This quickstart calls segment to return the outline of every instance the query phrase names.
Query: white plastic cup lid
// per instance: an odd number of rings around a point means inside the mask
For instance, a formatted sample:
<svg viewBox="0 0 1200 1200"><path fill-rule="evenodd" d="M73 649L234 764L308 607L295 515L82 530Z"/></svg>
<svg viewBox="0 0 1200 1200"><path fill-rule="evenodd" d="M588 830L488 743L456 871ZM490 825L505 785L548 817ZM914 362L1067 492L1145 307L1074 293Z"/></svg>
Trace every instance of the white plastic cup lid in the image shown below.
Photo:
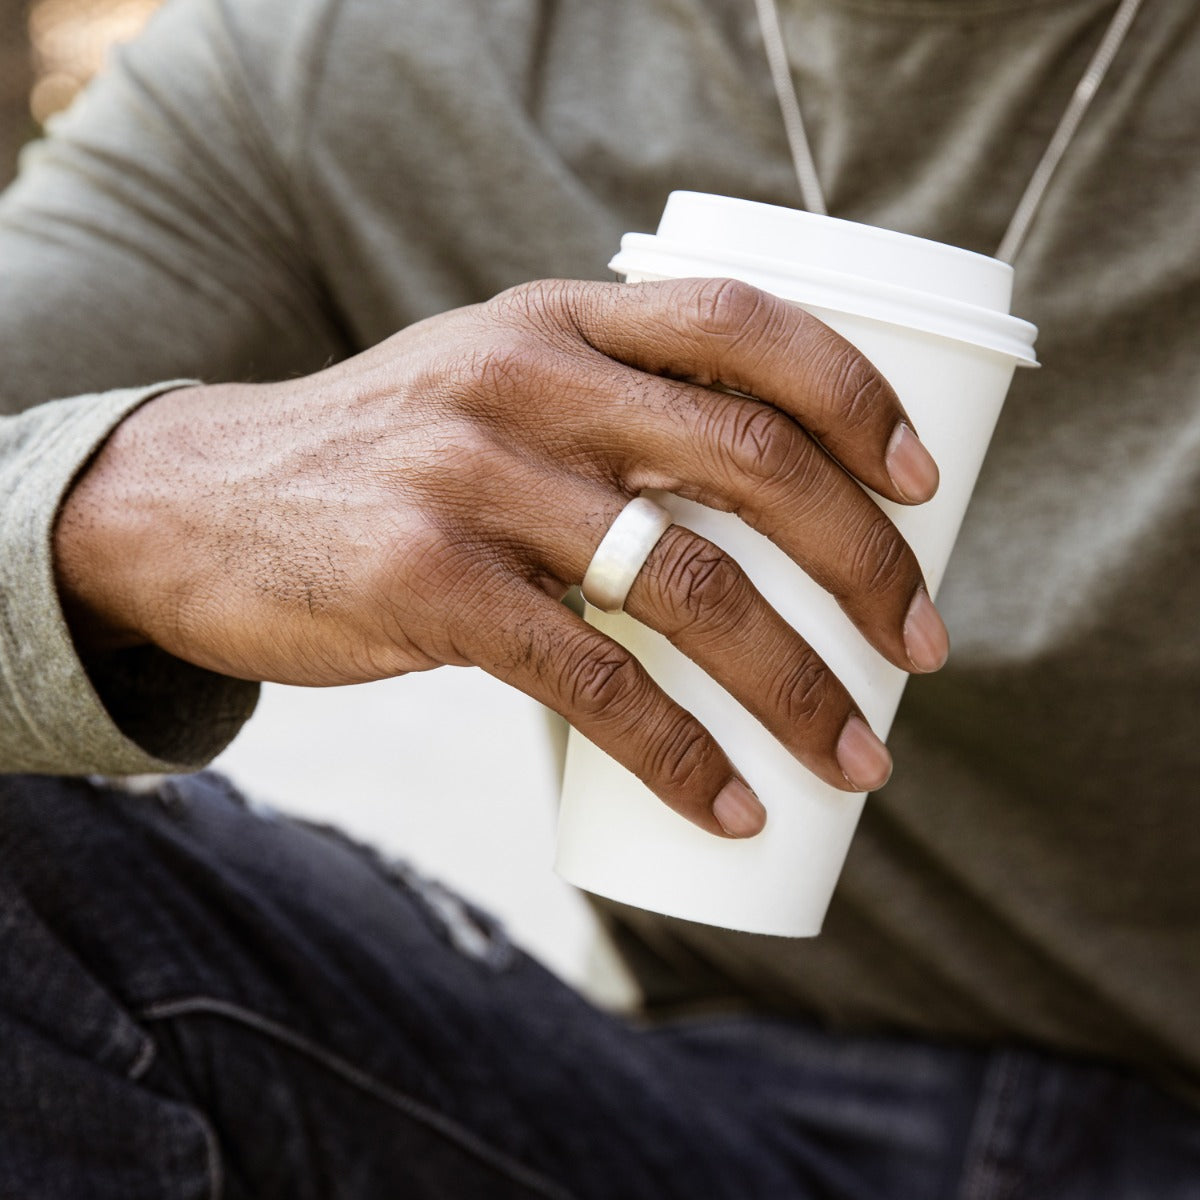
<svg viewBox="0 0 1200 1200"><path fill-rule="evenodd" d="M738 278L806 306L847 313L961 341L1014 359L1018 365L1038 365L1033 348L1037 327L1011 315L1012 267L996 259L938 242L862 224L767 204L702 193L677 191L670 195L656 234L626 234L609 268L622 275Z"/></svg>

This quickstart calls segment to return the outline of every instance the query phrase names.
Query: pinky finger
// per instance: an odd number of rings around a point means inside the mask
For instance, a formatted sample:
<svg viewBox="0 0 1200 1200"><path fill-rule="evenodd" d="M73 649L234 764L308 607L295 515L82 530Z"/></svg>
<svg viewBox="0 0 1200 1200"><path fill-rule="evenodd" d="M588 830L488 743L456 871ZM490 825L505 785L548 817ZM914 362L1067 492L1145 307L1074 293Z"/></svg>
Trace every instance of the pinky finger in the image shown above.
<svg viewBox="0 0 1200 1200"><path fill-rule="evenodd" d="M468 655L483 669L561 714L574 728L636 775L668 806L707 832L726 837L750 837L762 830L767 812L706 728L660 689L633 655L541 591L522 584L524 591L518 618L507 623L503 630L491 629L487 648L468 648Z"/></svg>

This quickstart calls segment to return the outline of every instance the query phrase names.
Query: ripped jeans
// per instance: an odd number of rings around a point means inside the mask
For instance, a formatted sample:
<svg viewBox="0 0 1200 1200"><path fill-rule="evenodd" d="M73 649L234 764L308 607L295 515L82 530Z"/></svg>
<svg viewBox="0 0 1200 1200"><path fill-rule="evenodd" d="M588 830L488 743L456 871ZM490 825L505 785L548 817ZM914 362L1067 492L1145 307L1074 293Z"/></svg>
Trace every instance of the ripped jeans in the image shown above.
<svg viewBox="0 0 1200 1200"><path fill-rule="evenodd" d="M334 832L254 812L215 774L168 780L150 795L133 795L92 781L0 776L0 1200L364 1200L368 1198L808 1200L1175 1200L1200 1197L1200 1120L1195 1112L1118 1071L1013 1048L979 1052L898 1039L837 1037L780 1018L726 1017L644 1028L596 1010L509 943L491 920L449 893Z"/></svg>

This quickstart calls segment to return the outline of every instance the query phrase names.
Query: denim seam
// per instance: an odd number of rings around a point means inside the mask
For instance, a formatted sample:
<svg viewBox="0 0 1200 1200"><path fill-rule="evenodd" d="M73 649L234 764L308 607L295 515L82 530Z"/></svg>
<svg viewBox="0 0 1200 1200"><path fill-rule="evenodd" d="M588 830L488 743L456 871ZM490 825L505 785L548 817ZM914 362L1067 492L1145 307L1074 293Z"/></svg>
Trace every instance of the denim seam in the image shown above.
<svg viewBox="0 0 1200 1200"><path fill-rule="evenodd" d="M549 1200L576 1200L573 1194L498 1150L452 1120L389 1086L345 1059L297 1032L238 1004L212 997L192 996L157 1002L140 1010L139 1019L151 1022L191 1016L212 1016L243 1025L303 1055L371 1097L401 1112L451 1142L483 1164Z"/></svg>
<svg viewBox="0 0 1200 1200"><path fill-rule="evenodd" d="M218 1143L212 1126L202 1113L190 1106L186 1109L189 1116L195 1120L199 1127L205 1144L206 1174L209 1184L208 1195L210 1200L221 1200L224 1190L224 1171ZM143 1046L126 1072L126 1077L134 1082L141 1081L157 1058L157 1045L153 1038L143 1033Z"/></svg>
<svg viewBox="0 0 1200 1200"><path fill-rule="evenodd" d="M209 1180L209 1200L220 1200L224 1192L224 1173L223 1162L215 1132L211 1124L202 1113L193 1108L189 1108L190 1115L197 1121L205 1141L206 1157Z"/></svg>
<svg viewBox="0 0 1200 1200"><path fill-rule="evenodd" d="M150 1037L145 1036L141 1049L127 1070L126 1075L130 1080L135 1082L141 1079L149 1069L156 1057L157 1049L155 1042Z"/></svg>
<svg viewBox="0 0 1200 1200"><path fill-rule="evenodd" d="M984 1083L984 1095L968 1137L960 1200L1004 1200L997 1189L1000 1173L994 1141L1019 1085L1024 1065L1020 1057L1012 1052L1000 1052L993 1060L994 1077Z"/></svg>

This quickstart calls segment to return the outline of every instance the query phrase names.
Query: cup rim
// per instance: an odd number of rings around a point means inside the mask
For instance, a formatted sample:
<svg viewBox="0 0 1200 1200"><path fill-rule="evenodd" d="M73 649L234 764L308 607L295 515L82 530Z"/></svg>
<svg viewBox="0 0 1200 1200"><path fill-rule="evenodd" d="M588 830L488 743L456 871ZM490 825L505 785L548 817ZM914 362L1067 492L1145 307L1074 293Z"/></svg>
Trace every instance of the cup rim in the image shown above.
<svg viewBox="0 0 1200 1200"><path fill-rule="evenodd" d="M789 301L945 337L1012 358L1018 365L1038 366L1033 346L1038 331L1034 324L1002 311L859 275L741 252L709 254L653 234L626 233L621 240L621 248L608 265L618 275L656 276L660 278L723 277L740 279ZM893 234L904 239L913 235Z"/></svg>

